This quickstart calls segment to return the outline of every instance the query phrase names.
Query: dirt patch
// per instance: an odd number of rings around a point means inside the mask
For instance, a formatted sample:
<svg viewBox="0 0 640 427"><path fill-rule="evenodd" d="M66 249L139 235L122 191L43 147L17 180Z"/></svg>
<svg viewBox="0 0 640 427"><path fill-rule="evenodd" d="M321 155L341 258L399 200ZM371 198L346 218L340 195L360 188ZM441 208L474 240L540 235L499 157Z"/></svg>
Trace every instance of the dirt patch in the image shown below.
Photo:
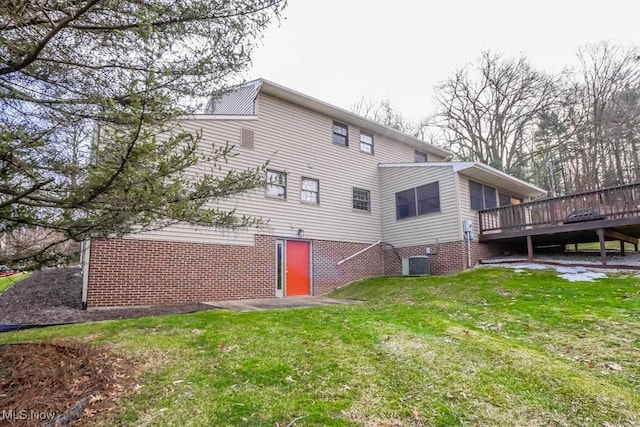
<svg viewBox="0 0 640 427"><path fill-rule="evenodd" d="M99 310L82 310L82 272L80 268L74 267L42 270L34 273L27 278L14 285L0 295L0 324L36 325L131 318L169 314L176 314L213 309L210 305L196 303L135 308L123 308Z"/></svg>
<svg viewBox="0 0 640 427"><path fill-rule="evenodd" d="M135 386L135 382L131 375L131 365L126 359L114 355L103 349L90 344L66 341L53 342L10 344L0 346L0 417L0 425L15 426L40 426L72 411L87 421L97 413L110 409L121 396Z"/></svg>

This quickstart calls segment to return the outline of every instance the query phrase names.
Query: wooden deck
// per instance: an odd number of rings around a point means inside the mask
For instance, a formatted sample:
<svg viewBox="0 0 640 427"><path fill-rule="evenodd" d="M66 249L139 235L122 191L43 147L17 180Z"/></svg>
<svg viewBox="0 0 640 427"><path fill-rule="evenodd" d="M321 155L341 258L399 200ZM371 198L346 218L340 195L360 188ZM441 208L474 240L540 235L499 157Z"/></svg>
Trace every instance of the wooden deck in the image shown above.
<svg viewBox="0 0 640 427"><path fill-rule="evenodd" d="M526 244L530 259L532 259L534 247L549 246L573 243L600 242L602 260L606 265L606 254L604 250L604 242L608 240L617 240L637 245L640 237L640 183L626 185L538 200L531 202L479 211L479 241L484 242L499 241L505 244ZM624 251L624 246L621 242L621 250Z"/></svg>

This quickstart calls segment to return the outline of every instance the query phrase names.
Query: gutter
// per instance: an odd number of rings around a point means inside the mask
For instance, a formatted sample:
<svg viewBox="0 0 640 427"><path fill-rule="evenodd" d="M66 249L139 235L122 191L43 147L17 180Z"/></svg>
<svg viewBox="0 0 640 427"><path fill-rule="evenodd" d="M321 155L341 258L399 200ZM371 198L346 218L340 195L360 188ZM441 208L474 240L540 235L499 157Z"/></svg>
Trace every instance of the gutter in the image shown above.
<svg viewBox="0 0 640 427"><path fill-rule="evenodd" d="M82 241L81 248L81 262L83 274L82 283L82 310L87 310L87 304L88 282L89 278L90 258L91 239L87 239Z"/></svg>

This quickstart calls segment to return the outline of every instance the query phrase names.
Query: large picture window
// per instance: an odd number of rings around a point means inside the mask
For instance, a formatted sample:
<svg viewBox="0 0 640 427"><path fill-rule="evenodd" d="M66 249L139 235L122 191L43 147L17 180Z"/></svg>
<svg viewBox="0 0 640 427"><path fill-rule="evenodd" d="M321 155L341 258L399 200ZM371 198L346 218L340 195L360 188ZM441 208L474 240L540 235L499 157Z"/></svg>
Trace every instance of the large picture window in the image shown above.
<svg viewBox="0 0 640 427"><path fill-rule="evenodd" d="M496 189L492 187L472 181L469 181L470 201L471 209L476 210L490 209L497 207Z"/></svg>
<svg viewBox="0 0 640 427"><path fill-rule="evenodd" d="M399 219L436 212L440 212L439 182L436 182L413 188L396 193L396 218Z"/></svg>

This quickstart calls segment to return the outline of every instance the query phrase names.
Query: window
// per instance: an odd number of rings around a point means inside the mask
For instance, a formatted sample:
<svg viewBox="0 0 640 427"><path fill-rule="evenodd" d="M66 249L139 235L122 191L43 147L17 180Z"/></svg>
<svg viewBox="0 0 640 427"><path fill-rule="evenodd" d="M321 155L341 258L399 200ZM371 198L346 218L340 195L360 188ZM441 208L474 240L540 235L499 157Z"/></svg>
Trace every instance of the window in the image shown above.
<svg viewBox="0 0 640 427"><path fill-rule="evenodd" d="M396 193L396 218L399 219L436 212L440 212L439 182L435 182Z"/></svg>
<svg viewBox="0 0 640 427"><path fill-rule="evenodd" d="M507 194L499 193L499 206L506 206L517 205L521 203L522 203L522 199L515 197L513 197Z"/></svg>
<svg viewBox="0 0 640 427"><path fill-rule="evenodd" d="M436 182L425 185L416 188L416 196L418 215L420 215L440 211L439 182Z"/></svg>
<svg viewBox="0 0 640 427"><path fill-rule="evenodd" d="M348 126L345 124L334 122L333 125L333 142L344 146L348 146Z"/></svg>
<svg viewBox="0 0 640 427"><path fill-rule="evenodd" d="M314 204L319 204L319 181L315 179L308 178L302 177L301 184L301 201Z"/></svg>
<svg viewBox="0 0 640 427"><path fill-rule="evenodd" d="M396 215L397 219L409 217L416 216L416 209L415 188L410 189L396 193Z"/></svg>
<svg viewBox="0 0 640 427"><path fill-rule="evenodd" d="M496 189L473 181L469 181L470 199L471 209L478 210L488 209L497 207Z"/></svg>
<svg viewBox="0 0 640 427"><path fill-rule="evenodd" d="M360 149L361 151L366 153L373 154L373 134L368 133L363 131L361 131L360 136Z"/></svg>
<svg viewBox="0 0 640 427"><path fill-rule="evenodd" d="M415 150L414 153L414 161L418 163L427 162L427 153L417 150Z"/></svg>
<svg viewBox="0 0 640 427"><path fill-rule="evenodd" d="M365 211L369 212L371 207L370 202L370 192L371 191L357 188L353 188L353 200L352 205L353 209L358 210Z"/></svg>
<svg viewBox="0 0 640 427"><path fill-rule="evenodd" d="M267 170L267 182L266 193L268 196L286 199L286 174L283 172L272 170Z"/></svg>

